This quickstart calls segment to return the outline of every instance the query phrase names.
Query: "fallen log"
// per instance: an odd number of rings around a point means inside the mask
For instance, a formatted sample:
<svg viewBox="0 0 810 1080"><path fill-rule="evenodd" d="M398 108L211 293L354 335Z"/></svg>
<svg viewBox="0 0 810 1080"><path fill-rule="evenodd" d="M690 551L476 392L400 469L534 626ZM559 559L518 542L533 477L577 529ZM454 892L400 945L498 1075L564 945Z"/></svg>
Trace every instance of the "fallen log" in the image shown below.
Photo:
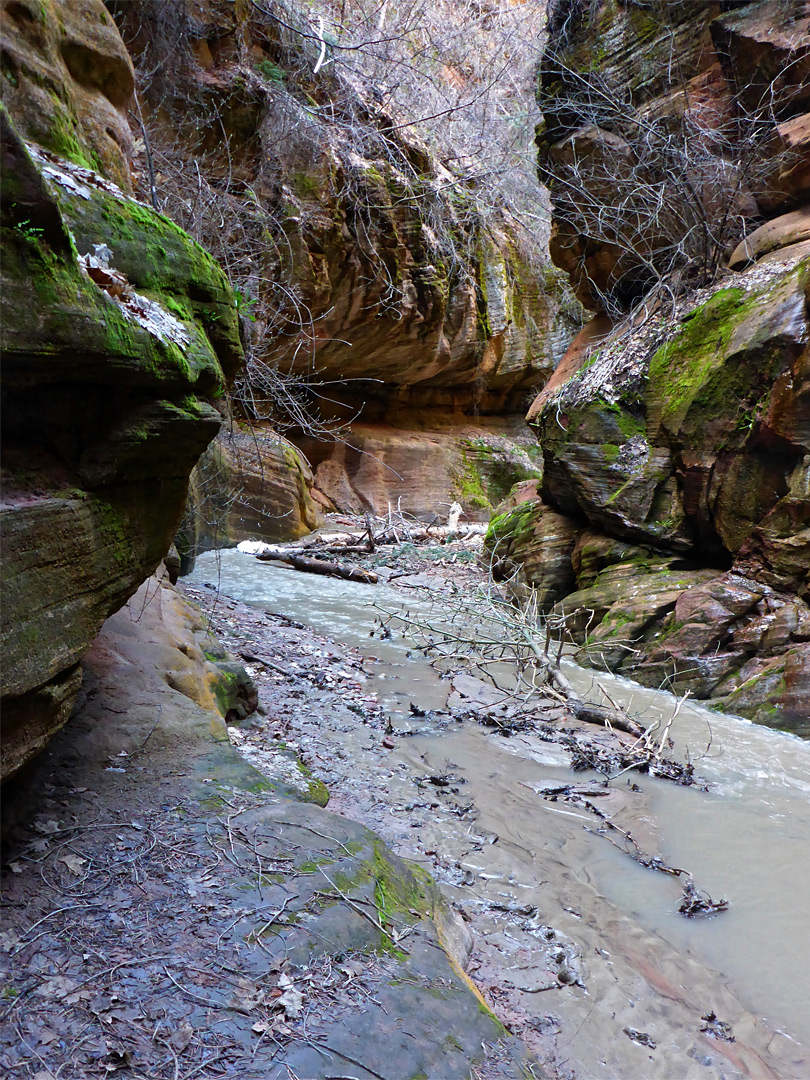
<svg viewBox="0 0 810 1080"><path fill-rule="evenodd" d="M567 703L569 707L579 721L604 726L609 726L634 736L643 736L644 728L625 714L616 709L583 701L577 697L568 697Z"/></svg>
<svg viewBox="0 0 810 1080"><path fill-rule="evenodd" d="M370 584L377 584L378 576L374 573L365 569L347 564L308 557L283 551L264 550L256 553L256 558L260 561L274 561L286 563L298 571L338 577L347 580Z"/></svg>

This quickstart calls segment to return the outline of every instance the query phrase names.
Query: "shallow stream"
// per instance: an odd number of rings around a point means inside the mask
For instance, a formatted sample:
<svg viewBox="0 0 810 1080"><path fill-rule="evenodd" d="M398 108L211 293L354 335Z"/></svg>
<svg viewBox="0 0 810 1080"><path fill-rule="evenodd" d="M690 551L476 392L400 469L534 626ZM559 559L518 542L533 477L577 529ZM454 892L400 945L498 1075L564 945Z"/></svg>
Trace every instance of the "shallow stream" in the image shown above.
<svg viewBox="0 0 810 1080"><path fill-rule="evenodd" d="M459 866L467 878L447 872L442 881L462 909L538 908L537 919L492 917L481 959L483 977L506 964L514 987L524 992L524 1007L566 1023L565 1058L578 1077L810 1077L810 742L688 704L680 708L670 730L678 753L689 755L710 791L683 788L659 779L634 777L641 791L631 796L626 777L617 782L610 806L615 820L671 865L688 868L701 889L730 901L729 911L714 918L689 920L676 912L681 893L673 879L643 869L587 828L594 822L573 806L545 802L532 789L573 782L565 751L526 734L506 739L470 722L433 729L424 723L386 759L385 794L397 812L414 789L406 774L451 771L463 784L463 801L475 803L475 827L450 814L431 813L397 832L393 812L377 812L405 856L436 853L435 866ZM443 708L450 688L402 637L371 638L377 603L388 609L420 603L404 590L381 584L375 587L297 573L233 550L201 556L190 581L217 586L229 596L297 620L374 658L368 684L391 713L395 728L415 728L409 707ZM641 722L673 715L674 698L601 673L598 681ZM549 983L548 966L535 947L551 924L584 986L546 995L538 987ZM734 1022L735 1043L698 1035L704 1011ZM368 729L357 735L335 734L347 770L356 752L359 773ZM582 695L598 698L593 673L567 663L567 674ZM665 1056L631 1040L624 1028L654 1034Z"/></svg>

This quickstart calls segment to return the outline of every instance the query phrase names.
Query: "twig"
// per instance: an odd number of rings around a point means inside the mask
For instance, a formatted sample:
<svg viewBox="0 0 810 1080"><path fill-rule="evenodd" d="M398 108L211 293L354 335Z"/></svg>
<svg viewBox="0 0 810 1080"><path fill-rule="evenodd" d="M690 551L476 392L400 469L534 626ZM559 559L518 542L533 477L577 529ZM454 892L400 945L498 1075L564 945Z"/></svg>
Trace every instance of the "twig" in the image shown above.
<svg viewBox="0 0 810 1080"><path fill-rule="evenodd" d="M169 1050L174 1062L174 1076L173 1080L178 1080L179 1074L179 1059L174 1049L169 1041L156 1037L156 1041L164 1046Z"/></svg>
<svg viewBox="0 0 810 1080"><path fill-rule="evenodd" d="M164 966L164 972L174 985L186 996L197 1003L210 1008L223 1009L244 1013L246 1011L237 1007L231 1006L226 1003L212 1000L203 997L190 991L176 980L168 969Z"/></svg>
<svg viewBox="0 0 810 1080"><path fill-rule="evenodd" d="M61 913L68 911L74 912L82 910L88 910L94 908L104 907L104 904L90 904L78 905L73 904L61 907L47 914L38 920L24 931L23 937L47 920ZM26 947L30 942L22 943L11 952L12 956Z"/></svg>

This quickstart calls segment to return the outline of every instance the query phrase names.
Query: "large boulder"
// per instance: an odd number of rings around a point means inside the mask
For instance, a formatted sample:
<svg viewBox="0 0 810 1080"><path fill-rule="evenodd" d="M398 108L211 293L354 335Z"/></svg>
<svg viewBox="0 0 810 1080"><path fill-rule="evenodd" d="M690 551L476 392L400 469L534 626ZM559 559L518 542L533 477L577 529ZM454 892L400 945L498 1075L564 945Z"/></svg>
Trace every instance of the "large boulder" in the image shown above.
<svg viewBox="0 0 810 1080"><path fill-rule="evenodd" d="M804 259L790 268L744 273L696 306L684 305L673 328L664 316L633 338L617 339L583 359L579 372L532 414L544 452L544 498L569 516L584 515L596 529L630 542L646 543L727 564L788 491L789 480L810 448L806 418L810 261Z"/></svg>
<svg viewBox="0 0 810 1080"><path fill-rule="evenodd" d="M215 261L172 222L130 198L103 176L23 142L4 110L2 114L4 163L2 203L3 463L2 687L3 777L16 770L67 717L80 679L78 662L106 618L127 600L166 553L182 513L190 469L221 423L216 405L243 356L234 296Z"/></svg>
<svg viewBox="0 0 810 1080"><path fill-rule="evenodd" d="M490 559L493 576L498 580L509 580L517 596L521 594L520 584L535 592L540 610L549 611L556 602L563 599L574 587L575 581L572 558L578 532L577 523L554 511L540 500L526 500L515 506L504 506L490 521L485 540Z"/></svg>
<svg viewBox="0 0 810 1080"><path fill-rule="evenodd" d="M297 539L322 524L319 506L312 497L313 474L308 462L292 444L264 426L251 428L233 422L227 424L206 450L192 473L186 510L176 541L184 573L190 568L196 555L207 550L233 546L246 539L278 540Z"/></svg>

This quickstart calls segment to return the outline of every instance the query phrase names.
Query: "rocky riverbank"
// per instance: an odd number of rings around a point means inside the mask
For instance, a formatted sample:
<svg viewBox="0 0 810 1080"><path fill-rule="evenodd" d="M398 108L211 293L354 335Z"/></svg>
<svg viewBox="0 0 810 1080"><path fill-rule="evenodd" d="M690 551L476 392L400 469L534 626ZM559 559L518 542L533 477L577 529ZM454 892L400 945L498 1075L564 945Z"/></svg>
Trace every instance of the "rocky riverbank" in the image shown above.
<svg viewBox="0 0 810 1080"><path fill-rule="evenodd" d="M495 1018L463 974L466 936L425 873L397 858L380 838L358 823L320 808L327 792L291 748L279 749L259 773L231 748L221 711L228 709L227 686L208 657L221 655L200 614L167 583L150 579L124 608L109 620L84 662L82 701L67 728L16 782L12 804L19 822L7 838L3 883L3 1004L0 1013L0 1063L18 1076L94 1078L101 1071L135 1077L377 1077L516 1077L525 1075L526 1052ZM284 679L291 704L302 691L290 654Z"/></svg>
<svg viewBox="0 0 810 1080"><path fill-rule="evenodd" d="M571 771L572 743L615 754L616 738L574 721L549 700L540 723L507 722L475 678L454 678L446 707L395 718L383 706L379 640L360 652L315 632L294 619L198 585L182 588L206 614L170 586L152 579L106 627L86 661L82 701L73 719L13 791L21 822L6 844L2 1062L28 1076L95 1076L101 1068L138 1076L326 1077L554 1077L634 1075L704 1077L802 1076L801 1051L756 1018L715 974L628 918L591 888L589 866L612 850L604 838L589 837L585 796L632 831L642 850L658 849L647 784L577 782ZM387 575L402 585L471 589L480 573L460 549L446 545L427 556L406 547ZM561 791L560 804L538 798L540 778ZM711 1012L727 1026L715 1030L702 1019ZM509 776L507 803L495 778ZM246 717L253 688L259 711ZM297 575L265 565L262 573Z"/></svg>

